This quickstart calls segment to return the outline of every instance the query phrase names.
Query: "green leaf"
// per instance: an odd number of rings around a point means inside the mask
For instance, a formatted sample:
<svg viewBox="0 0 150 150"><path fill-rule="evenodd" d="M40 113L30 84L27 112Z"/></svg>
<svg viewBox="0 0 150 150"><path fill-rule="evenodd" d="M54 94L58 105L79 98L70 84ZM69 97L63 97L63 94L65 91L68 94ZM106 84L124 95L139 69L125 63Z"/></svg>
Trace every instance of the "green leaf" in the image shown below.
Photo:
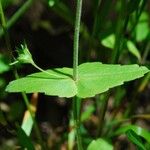
<svg viewBox="0 0 150 150"><path fill-rule="evenodd" d="M129 51L130 52L136 57L137 57L139 61L141 60L141 56L138 49L136 48L135 44L131 41L127 41L127 47Z"/></svg>
<svg viewBox="0 0 150 150"><path fill-rule="evenodd" d="M31 140L26 134L23 129L19 127L17 133L18 138L21 146L24 148L26 148L28 150L34 150L34 147L31 141Z"/></svg>
<svg viewBox="0 0 150 150"><path fill-rule="evenodd" d="M143 143L142 142L141 138L132 130L130 129L131 130L127 130L126 134L129 140L136 145L142 150L146 150L146 149Z"/></svg>
<svg viewBox="0 0 150 150"><path fill-rule="evenodd" d="M72 69L66 68L61 68L63 69L47 70L47 71L49 74L43 72L31 74L24 78L19 79L11 82L8 86L6 90L10 92L21 92L23 91L27 93L32 93L37 92L44 93L47 95L56 95L62 97L73 97L77 92L77 88L74 81L69 75L72 75ZM55 75L57 76L59 77L55 77Z"/></svg>
<svg viewBox="0 0 150 150"><path fill-rule="evenodd" d="M48 4L51 8L52 7L59 1L57 0L48 0Z"/></svg>
<svg viewBox="0 0 150 150"><path fill-rule="evenodd" d="M102 39L101 44L106 47L112 49L113 49L115 44L115 36L116 35L112 34L106 37L107 38Z"/></svg>
<svg viewBox="0 0 150 150"><path fill-rule="evenodd" d="M0 54L0 74L5 72L9 70L10 67L9 66L7 62L6 61L4 56Z"/></svg>
<svg viewBox="0 0 150 150"><path fill-rule="evenodd" d="M100 138L96 140L93 140L89 145L87 149L88 150L113 150L113 146L110 144L105 140L101 138Z"/></svg>
<svg viewBox="0 0 150 150"><path fill-rule="evenodd" d="M81 121L83 122L87 120L88 118L89 120L89 118L95 110L95 107L93 105L89 105L89 107L88 105L86 109L81 115Z"/></svg>
<svg viewBox="0 0 150 150"><path fill-rule="evenodd" d="M145 39L146 39L146 38L150 32L149 25L149 17L147 13L145 12L143 12L140 17L139 20L139 21L135 29L136 37L136 41L140 42L141 41Z"/></svg>
<svg viewBox="0 0 150 150"><path fill-rule="evenodd" d="M83 98L88 97L92 97L99 93L105 92L106 91L110 88L123 84L123 82L133 80L142 76L149 71L146 67L140 67L137 65L126 65L120 66L122 65L117 65L101 64L96 62L94 63L89 63L81 64L79 67L79 79L77 83L77 85L78 91L77 96Z"/></svg>
<svg viewBox="0 0 150 150"><path fill-rule="evenodd" d="M146 150L149 150L150 148L150 143L145 143Z"/></svg>
<svg viewBox="0 0 150 150"><path fill-rule="evenodd" d="M121 127L116 131L115 131L114 135L118 135L125 134L128 130L132 130L138 135L142 137L148 142L150 143L150 132L149 132L146 130L138 126L134 125L128 125Z"/></svg>
<svg viewBox="0 0 150 150"><path fill-rule="evenodd" d="M45 72L36 73L29 75L26 77L10 82L6 89L6 91L11 92L21 92L23 91L27 93L39 92L44 93L48 95L53 95L63 97L72 97L76 95L77 96L81 98L91 97L95 96L95 95L106 91L110 88L123 84L123 82L133 80L142 76L149 71L146 67L140 67L137 65L114 65L102 64L98 62L94 62L92 63L86 63L82 64L78 67L79 73L79 77L78 81L75 82L72 78L72 74L73 70L70 68L64 68L60 69L48 70L49 74L43 73Z"/></svg>
<svg viewBox="0 0 150 150"><path fill-rule="evenodd" d="M21 126L22 130L23 129L27 136L29 136L31 133L33 126L34 123L29 111L27 111L26 110L24 119Z"/></svg>

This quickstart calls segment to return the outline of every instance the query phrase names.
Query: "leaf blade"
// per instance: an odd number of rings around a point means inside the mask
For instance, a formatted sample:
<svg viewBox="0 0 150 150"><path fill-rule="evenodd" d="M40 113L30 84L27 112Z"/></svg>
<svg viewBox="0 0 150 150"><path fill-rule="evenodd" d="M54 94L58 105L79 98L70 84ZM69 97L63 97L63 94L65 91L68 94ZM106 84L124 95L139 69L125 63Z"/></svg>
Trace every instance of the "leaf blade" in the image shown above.
<svg viewBox="0 0 150 150"><path fill-rule="evenodd" d="M113 150L113 146L110 144L105 140L101 138L100 138L96 140L93 140L89 145L87 149L88 150L98 150L96 149L105 150Z"/></svg>
<svg viewBox="0 0 150 150"><path fill-rule="evenodd" d="M127 126L123 126L119 128L119 129L115 131L114 135L116 135L125 134L128 130L132 130L138 135L142 137L148 142L150 143L150 134L146 129L139 127L141 126L133 125L125 125Z"/></svg>
<svg viewBox="0 0 150 150"><path fill-rule="evenodd" d="M60 75L60 77L54 77L53 75L51 76L48 74L42 72L29 75L26 77L12 81L9 84L6 89L6 91L11 92L21 92L32 93L37 92L44 93L47 95L57 96L64 97L73 97L76 93L77 92L75 83L74 83L73 79L72 79L68 76L71 75L71 70L68 68L64 68L60 69L57 69L57 70L56 74L53 70L49 70L47 71L54 74ZM61 73L62 72L64 73ZM66 74L68 75L65 75Z"/></svg>
<svg viewBox="0 0 150 150"><path fill-rule="evenodd" d="M127 45L129 52L135 56L136 57L137 57L140 62L141 58L141 55L139 51L132 41L127 41Z"/></svg>
<svg viewBox="0 0 150 150"><path fill-rule="evenodd" d="M82 98L91 97L95 96L97 94L102 93L106 91L110 88L120 85L121 85L125 82L141 77L146 73L149 71L146 67L140 67L137 65L122 65L124 66L118 65L114 65L102 64L98 62L93 62L95 63L85 63L79 66L79 80L77 84L78 88L78 91L77 96Z"/></svg>
<svg viewBox="0 0 150 150"><path fill-rule="evenodd" d="M45 72L36 73L29 75L26 77L10 82L6 89L6 91L11 92L23 92L30 93L37 92L44 93L47 95L57 96L62 97L72 97L76 95L77 96L81 98L93 97L95 95L106 91L110 88L112 88L116 86L121 85L125 82L141 77L146 73L150 71L145 67L141 67L137 65L117 65L103 64L99 62L94 62L92 63L86 63L79 65L78 70L79 68L79 77L78 81L74 81L72 78L72 71L74 69L68 68L61 68L52 70L48 70L46 71L50 73L49 74L43 73Z"/></svg>
<svg viewBox="0 0 150 150"><path fill-rule="evenodd" d="M126 131L126 134L129 140L136 145L142 150L146 150L146 149L143 143L142 144L142 140L140 138L133 130L130 129Z"/></svg>

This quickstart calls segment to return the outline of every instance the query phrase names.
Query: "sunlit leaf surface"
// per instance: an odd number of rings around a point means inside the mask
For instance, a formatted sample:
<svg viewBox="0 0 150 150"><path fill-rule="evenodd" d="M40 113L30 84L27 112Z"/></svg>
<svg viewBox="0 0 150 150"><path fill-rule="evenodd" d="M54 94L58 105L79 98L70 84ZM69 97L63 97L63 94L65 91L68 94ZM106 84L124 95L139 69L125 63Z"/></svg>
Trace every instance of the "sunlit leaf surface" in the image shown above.
<svg viewBox="0 0 150 150"><path fill-rule="evenodd" d="M11 92L23 92L30 93L37 92L44 93L48 95L53 95L63 97L72 97L76 95L82 98L91 97L95 96L95 95L106 91L110 88L120 85L127 81L133 80L141 77L146 73L150 71L145 67L140 67L137 65L122 65L124 66L118 65L102 64L98 62L94 62L92 63L86 63L82 64L78 67L79 71L79 77L78 81L75 82L72 77L72 72L74 71L70 68L64 68L51 70L47 70L49 74L43 73L45 72L36 73L29 75L26 77L13 81L7 86L6 91Z"/></svg>
<svg viewBox="0 0 150 150"><path fill-rule="evenodd" d="M101 138L100 139L94 140L90 143L87 149L88 150L99 150L97 149L102 150L113 150L113 146L110 144L105 140Z"/></svg>

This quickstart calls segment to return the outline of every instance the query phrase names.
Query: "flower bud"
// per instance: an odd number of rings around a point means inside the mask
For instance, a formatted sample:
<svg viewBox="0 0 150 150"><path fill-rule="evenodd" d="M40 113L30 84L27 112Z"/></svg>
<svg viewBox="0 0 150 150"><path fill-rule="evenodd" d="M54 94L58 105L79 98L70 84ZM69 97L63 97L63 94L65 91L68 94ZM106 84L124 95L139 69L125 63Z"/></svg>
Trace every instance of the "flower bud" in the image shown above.
<svg viewBox="0 0 150 150"><path fill-rule="evenodd" d="M18 56L16 60L14 60L16 61L12 63L9 65L13 65L17 63L28 63L33 64L34 62L32 58L32 57L31 53L30 53L28 48L26 44L22 45L24 44L21 44L21 48L17 48L17 50L16 50L18 54Z"/></svg>

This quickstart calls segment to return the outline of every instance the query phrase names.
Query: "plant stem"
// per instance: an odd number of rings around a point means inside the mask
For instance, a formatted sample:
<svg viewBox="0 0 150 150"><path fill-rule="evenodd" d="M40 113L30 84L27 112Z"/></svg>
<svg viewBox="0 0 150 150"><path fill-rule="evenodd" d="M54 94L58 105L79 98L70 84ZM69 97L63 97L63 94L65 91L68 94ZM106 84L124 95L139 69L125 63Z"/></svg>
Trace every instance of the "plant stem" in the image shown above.
<svg viewBox="0 0 150 150"><path fill-rule="evenodd" d="M147 0L143 0L141 6L138 11L135 22L132 27L130 31L130 34L133 32L137 24L142 13L146 4Z"/></svg>
<svg viewBox="0 0 150 150"><path fill-rule="evenodd" d="M53 76L58 78L62 77L61 76L54 74L48 72L44 70L37 65L33 62L34 63L31 63L34 67L40 71L45 73L51 76Z"/></svg>
<svg viewBox="0 0 150 150"><path fill-rule="evenodd" d="M94 21L92 33L92 37L94 38L96 33L96 29L98 22L99 12L99 8L101 4L102 0L98 0L97 3L97 7L96 8Z"/></svg>
<svg viewBox="0 0 150 150"><path fill-rule="evenodd" d="M8 32L7 25L5 18L3 9L2 5L1 0L0 1L0 17L2 24L2 30L5 36L6 45L9 52L9 62L10 60L12 55L11 54L11 46ZM37 137L42 147L44 147L44 144L43 144L40 132L36 122L35 119L34 115L30 107L30 105L27 95L24 93L22 93L22 96L26 106L29 112L34 123L35 133L36 131ZM19 77L18 72L17 74L17 70L14 70L14 74L16 79L20 78Z"/></svg>
<svg viewBox="0 0 150 150"><path fill-rule="evenodd" d="M101 95L97 98L99 98L97 101L98 108L100 105L101 110L100 108L99 117L99 127L98 128L97 137L103 136L102 135L103 128L105 124L105 115L107 110L108 102L110 94L108 91L107 93L105 93L103 98L101 100Z"/></svg>
<svg viewBox="0 0 150 150"><path fill-rule="evenodd" d="M1 0L0 1L0 18L2 26L2 30L5 34L5 40L8 51L8 52L9 62L11 58L11 48L10 41L6 26L6 22L4 13Z"/></svg>
<svg viewBox="0 0 150 150"><path fill-rule="evenodd" d="M76 12L75 27L74 38L74 42L73 49L74 47L73 56L73 78L76 83L78 80L78 62L79 46L79 41L80 25L81 20L82 4L82 0L77 0L77 7ZM73 111L74 121L75 128L77 140L77 144L78 150L83 150L82 146L80 130L80 119L79 115L80 109L81 103L80 105L80 100L75 96L73 99L72 107Z"/></svg>
<svg viewBox="0 0 150 150"><path fill-rule="evenodd" d="M5 23L5 29L7 29L7 30L16 23L16 22L27 10L32 4L34 0L27 0L17 12L11 17L7 23L6 25ZM1 38L4 34L6 32L2 29L0 29L0 36Z"/></svg>
<svg viewBox="0 0 150 150"><path fill-rule="evenodd" d="M78 150L83 150L82 145L81 137L80 128L80 119L79 114L80 106L79 108L78 103L80 100L75 96L73 99L73 105L72 103L73 107L72 106L73 110L73 116L75 128L77 140L77 146Z"/></svg>
<svg viewBox="0 0 150 150"><path fill-rule="evenodd" d="M78 61L79 45L79 38L80 26L81 18L82 4L82 0L77 0L77 7L76 12L75 27L74 37L74 41L73 50L74 48L73 55L73 77L76 82L78 79Z"/></svg>
<svg viewBox="0 0 150 150"><path fill-rule="evenodd" d="M111 63L113 64L118 63L119 58L122 48L124 40L124 35L128 22L128 16L125 15L126 7L127 3L126 5L126 0L121 0L121 6L119 14L118 19L116 30L116 37L114 49L112 53L111 59L110 62Z"/></svg>

